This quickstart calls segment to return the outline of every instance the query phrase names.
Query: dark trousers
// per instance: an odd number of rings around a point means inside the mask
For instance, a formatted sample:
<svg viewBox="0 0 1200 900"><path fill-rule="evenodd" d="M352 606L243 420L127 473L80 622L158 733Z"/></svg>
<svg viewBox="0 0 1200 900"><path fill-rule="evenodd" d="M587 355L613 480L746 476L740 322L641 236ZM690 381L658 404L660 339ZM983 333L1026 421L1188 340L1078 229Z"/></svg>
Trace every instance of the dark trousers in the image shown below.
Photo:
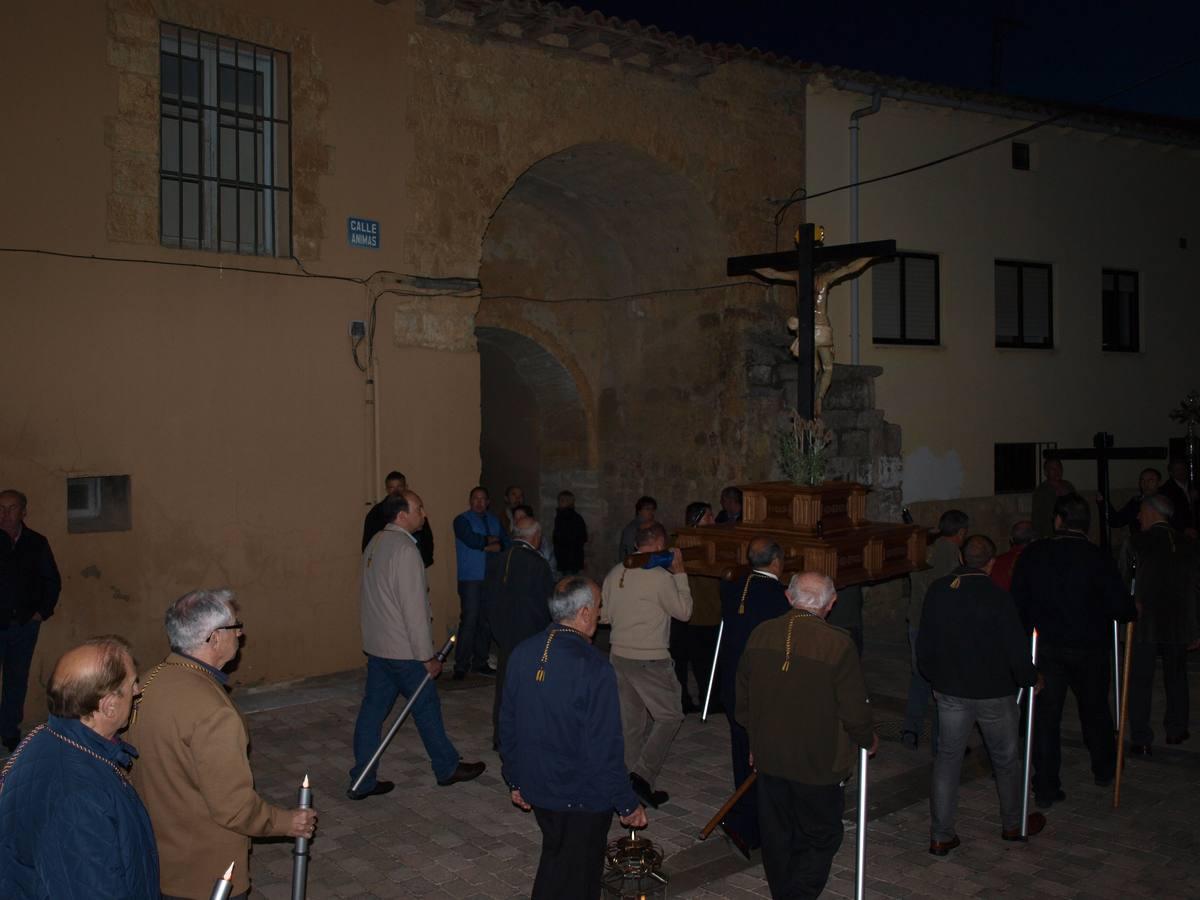
<svg viewBox="0 0 1200 900"><path fill-rule="evenodd" d="M601 896L601 880L608 831L612 820L612 812L556 811L534 807L534 814L543 836L542 850L530 900L595 900Z"/></svg>
<svg viewBox="0 0 1200 900"><path fill-rule="evenodd" d="M458 581L458 593L460 598L461 614L455 658L454 672L464 673L473 668L487 666L491 639L491 631L485 581Z"/></svg>
<svg viewBox="0 0 1200 900"><path fill-rule="evenodd" d="M840 785L807 785L759 772L757 781L763 865L773 900L815 900L822 892L828 879L833 859L843 840L844 788Z"/></svg>
<svg viewBox="0 0 1200 900"><path fill-rule="evenodd" d="M1161 658L1162 664L1166 706L1163 723L1167 739L1178 739L1189 729L1189 693L1187 677L1187 652L1185 643L1132 643L1132 650L1128 705L1128 720L1130 740L1133 744L1150 745L1154 739L1154 732L1150 724L1152 690L1156 659Z"/></svg>
<svg viewBox="0 0 1200 900"><path fill-rule="evenodd" d="M706 691L715 653L717 626L698 626L672 619L670 627L669 652L673 663L675 675L681 687L681 699L686 707L690 699L688 677L689 666L696 681L699 694L698 703L702 705Z"/></svg>
<svg viewBox="0 0 1200 900"><path fill-rule="evenodd" d="M0 631L0 739L11 740L19 734L19 728L23 718L23 709L26 696L30 669L41 623L31 620L23 625L13 625Z"/></svg>
<svg viewBox="0 0 1200 900"><path fill-rule="evenodd" d="M756 786L752 786L735 805L726 816L723 822L738 833L752 849L761 846L759 823L759 809ZM750 775L752 770L749 763L750 744L747 731L732 717L732 700L725 703L726 715L729 723L731 743L731 758L734 789L738 788Z"/></svg>
<svg viewBox="0 0 1200 900"><path fill-rule="evenodd" d="M492 738L493 746L497 747L499 740L499 717L507 669L507 664L512 649L502 646L498 646L497 657L497 668L492 717L493 727Z"/></svg>
<svg viewBox="0 0 1200 900"><path fill-rule="evenodd" d="M1116 761L1113 721L1108 697L1111 647L1069 648L1045 646L1039 648L1037 664L1046 684L1037 697L1034 716L1033 787L1035 795L1051 798L1060 788L1061 750L1060 726L1068 688L1075 695L1084 741L1090 753L1093 775L1098 779L1109 779L1114 776Z"/></svg>

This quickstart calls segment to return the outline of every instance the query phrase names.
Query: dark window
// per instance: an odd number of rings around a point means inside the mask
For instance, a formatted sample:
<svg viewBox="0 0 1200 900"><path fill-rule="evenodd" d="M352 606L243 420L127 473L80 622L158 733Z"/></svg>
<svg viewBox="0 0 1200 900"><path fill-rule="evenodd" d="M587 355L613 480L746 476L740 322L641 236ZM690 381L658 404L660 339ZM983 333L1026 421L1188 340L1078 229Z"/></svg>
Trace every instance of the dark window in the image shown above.
<svg viewBox="0 0 1200 900"><path fill-rule="evenodd" d="M1139 351L1139 281L1137 272L1105 269L1102 274L1102 348L1107 351Z"/></svg>
<svg viewBox="0 0 1200 900"><path fill-rule="evenodd" d="M994 494L998 494L1032 492L1040 482L1042 466L1042 451L1049 448L1058 447L1056 442L994 443Z"/></svg>
<svg viewBox="0 0 1200 900"><path fill-rule="evenodd" d="M80 533L130 530L131 526L131 502L130 479L129 475L76 477L67 479L67 524L69 533Z"/></svg>
<svg viewBox="0 0 1200 900"><path fill-rule="evenodd" d="M936 345L940 339L939 300L939 258L933 255L910 253L900 253L896 258L873 266L872 297L872 317L873 341L878 344L903 344Z"/></svg>
<svg viewBox="0 0 1200 900"><path fill-rule="evenodd" d="M995 347L1053 348L1052 311L1052 268L1049 264L995 261Z"/></svg>
<svg viewBox="0 0 1200 900"><path fill-rule="evenodd" d="M291 255L290 114L290 64L288 53L165 23L160 27L161 125L160 158L160 234L163 245L235 253L283 256Z"/></svg>
<svg viewBox="0 0 1200 900"><path fill-rule="evenodd" d="M1031 167L1031 152L1029 143L1019 142L1012 142L1011 149L1011 153L1012 169L1017 170L1028 171Z"/></svg>

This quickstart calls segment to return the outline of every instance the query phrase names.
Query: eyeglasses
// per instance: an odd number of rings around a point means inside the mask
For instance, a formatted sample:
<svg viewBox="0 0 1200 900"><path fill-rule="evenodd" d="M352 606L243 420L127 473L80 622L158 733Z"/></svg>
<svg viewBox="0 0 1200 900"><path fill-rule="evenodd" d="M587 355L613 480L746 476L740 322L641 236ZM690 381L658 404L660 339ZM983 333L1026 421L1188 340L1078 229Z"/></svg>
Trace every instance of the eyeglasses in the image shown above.
<svg viewBox="0 0 1200 900"><path fill-rule="evenodd" d="M214 629L214 632L219 631L227 630L242 631L244 627L243 623L235 621L234 623L229 625L219 626Z"/></svg>

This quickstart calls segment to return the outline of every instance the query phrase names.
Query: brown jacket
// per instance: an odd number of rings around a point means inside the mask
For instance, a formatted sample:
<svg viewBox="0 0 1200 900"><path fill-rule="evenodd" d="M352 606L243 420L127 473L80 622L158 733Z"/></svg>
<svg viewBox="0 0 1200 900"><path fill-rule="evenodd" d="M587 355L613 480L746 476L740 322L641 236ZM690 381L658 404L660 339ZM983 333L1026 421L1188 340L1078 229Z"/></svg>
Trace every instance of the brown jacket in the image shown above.
<svg viewBox="0 0 1200 900"><path fill-rule="evenodd" d="M872 715L867 702L864 679L855 646L848 633L815 616L796 610L758 625L751 634L737 669L736 719L747 728L756 768L764 773L808 785L830 785L842 781L852 772L858 746L869 747L873 739Z"/></svg>
<svg viewBox="0 0 1200 900"><path fill-rule="evenodd" d="M248 737L244 722L222 685L209 673L185 657L171 653L162 666L147 674L142 696L126 739L140 750L133 767L132 780L151 817L160 858L162 893L201 900L209 897L214 882L234 860L234 895L249 889L248 864L250 836L283 836L290 826L291 811L268 804L255 792L247 753Z"/></svg>

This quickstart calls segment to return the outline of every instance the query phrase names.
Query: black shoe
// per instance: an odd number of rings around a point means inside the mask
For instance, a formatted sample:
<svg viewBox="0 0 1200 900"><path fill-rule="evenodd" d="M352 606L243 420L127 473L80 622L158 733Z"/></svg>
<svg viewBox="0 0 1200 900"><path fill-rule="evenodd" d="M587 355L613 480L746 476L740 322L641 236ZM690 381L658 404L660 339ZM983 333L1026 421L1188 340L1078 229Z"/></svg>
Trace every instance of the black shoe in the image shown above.
<svg viewBox="0 0 1200 900"><path fill-rule="evenodd" d="M736 830L729 826L725 822L721 822L719 826L733 845L748 862L751 857L751 850L747 842Z"/></svg>
<svg viewBox="0 0 1200 900"><path fill-rule="evenodd" d="M477 666L474 670L478 674L491 677L496 677L498 670L486 664L481 666Z"/></svg>
<svg viewBox="0 0 1200 900"><path fill-rule="evenodd" d="M1059 789L1054 794L1040 795L1035 793L1035 805L1040 809L1049 809L1056 802L1060 802L1065 801L1067 796L1063 790Z"/></svg>
<svg viewBox="0 0 1200 900"><path fill-rule="evenodd" d="M1003 829L1001 834L1002 840L1016 842L1026 842L1027 838L1039 834L1044 828L1047 821L1045 816L1037 811L1028 815L1026 822L1026 835L1022 836L1019 826L1012 829Z"/></svg>
<svg viewBox="0 0 1200 900"><path fill-rule="evenodd" d="M460 762L455 770L448 778L437 781L438 786L449 786L458 783L472 780L480 776L486 769L486 763L482 762L466 763L468 762Z"/></svg>
<svg viewBox="0 0 1200 900"><path fill-rule="evenodd" d="M466 671L455 670L452 677L454 681L460 681L465 679L467 675Z"/></svg>
<svg viewBox="0 0 1200 900"><path fill-rule="evenodd" d="M667 792L659 790L653 790L648 782L640 775L630 772L630 779L633 789L646 806L656 809L670 800Z"/></svg>
<svg viewBox="0 0 1200 900"><path fill-rule="evenodd" d="M901 733L901 741L902 745L911 750L915 750L918 746L920 740L916 732L906 730Z"/></svg>
<svg viewBox="0 0 1200 900"><path fill-rule="evenodd" d="M380 780L370 791L355 791L351 789L347 790L346 795L348 799L357 801L365 799L369 797L383 795L391 792L396 787L393 782Z"/></svg>
<svg viewBox="0 0 1200 900"><path fill-rule="evenodd" d="M9 752L13 752L20 743L22 737L19 731L3 739L0 741Z"/></svg>
<svg viewBox="0 0 1200 900"><path fill-rule="evenodd" d="M1129 755L1142 756L1148 757L1152 756L1152 748L1150 744L1131 744L1129 747Z"/></svg>

